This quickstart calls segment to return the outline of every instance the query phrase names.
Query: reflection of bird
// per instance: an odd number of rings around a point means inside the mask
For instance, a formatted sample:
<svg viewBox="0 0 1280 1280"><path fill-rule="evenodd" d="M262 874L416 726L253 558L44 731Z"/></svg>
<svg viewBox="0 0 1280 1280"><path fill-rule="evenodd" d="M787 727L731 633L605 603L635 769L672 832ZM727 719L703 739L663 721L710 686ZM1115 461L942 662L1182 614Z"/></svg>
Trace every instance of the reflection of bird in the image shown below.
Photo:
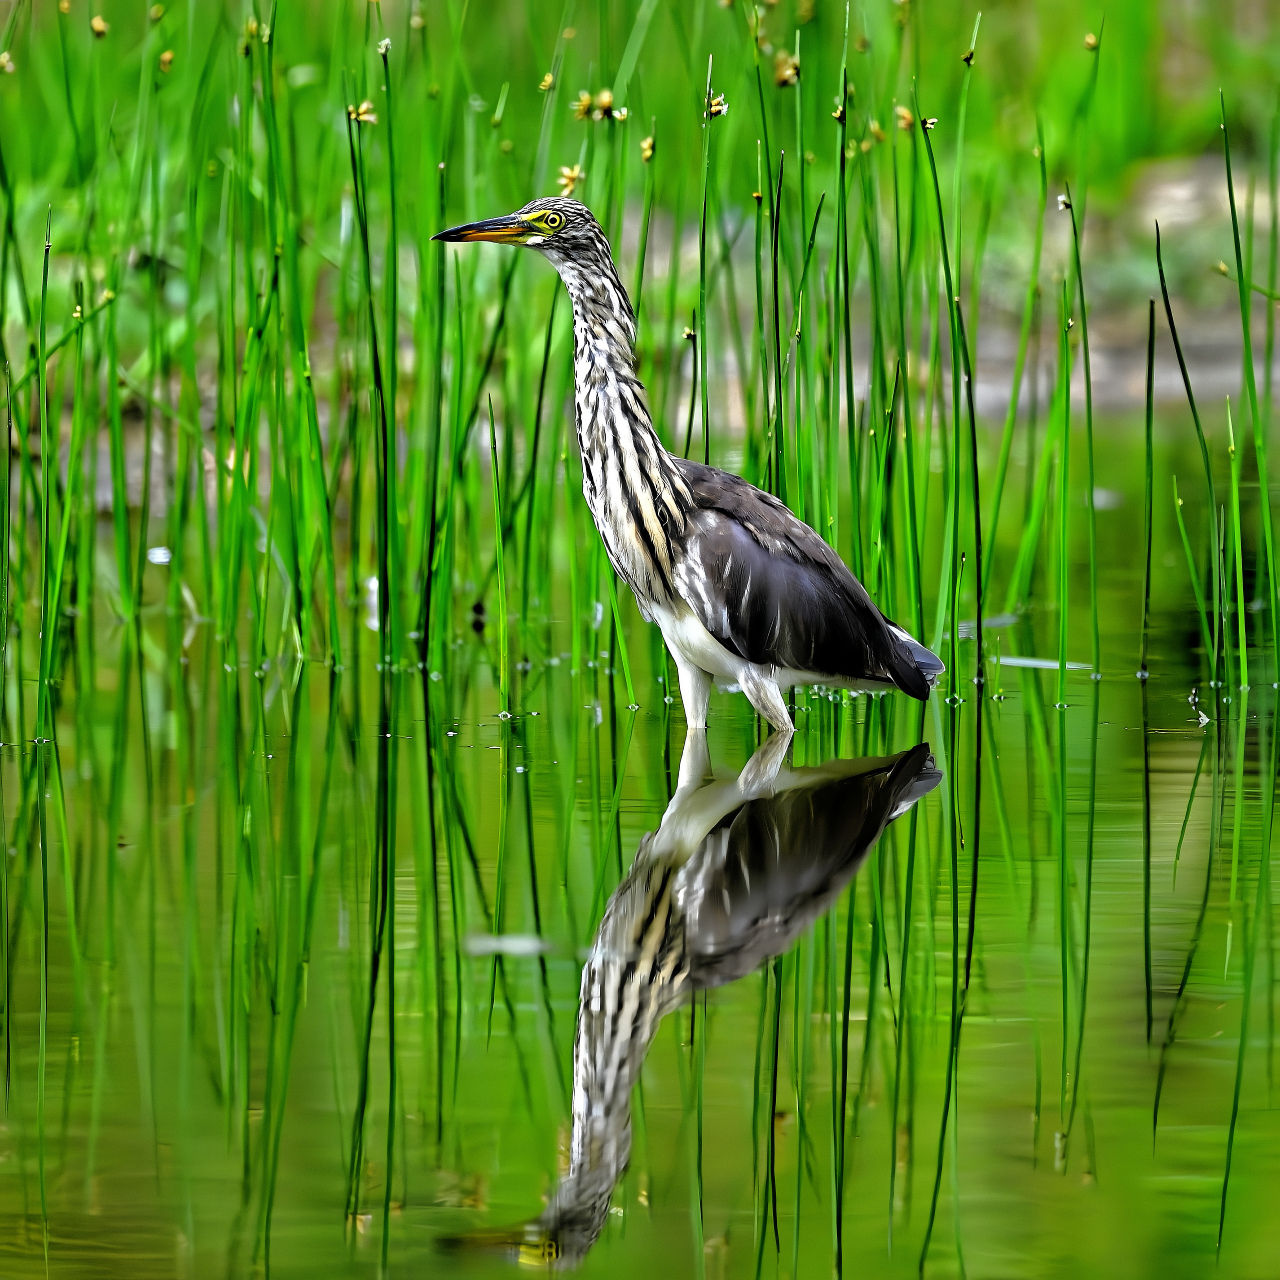
<svg viewBox="0 0 1280 1280"><path fill-rule="evenodd" d="M773 497L731 474L668 454L653 429L634 359L635 317L612 260L608 240L587 207L567 198L536 199L515 214L450 229L433 238L461 242L484 240L534 247L556 267L570 295L574 310L576 410L585 495L615 570L632 586L642 615L659 625L676 665L689 726L704 727L710 682L742 690L758 712L780 731L792 728L782 693L792 686L817 683L858 690L898 688L923 701L944 666L936 656L881 614L865 590L826 542Z"/></svg>
<svg viewBox="0 0 1280 1280"><path fill-rule="evenodd" d="M926 744L884 759L832 760L820 767L791 770L758 766L709 783L705 733L692 732L686 742L678 787L657 831L644 836L630 870L608 904L583 969L574 1057L570 1167L541 1216L519 1227L479 1232L452 1242L511 1249L525 1262L571 1265L583 1257L603 1228L613 1190L630 1157L630 1095L660 1020L692 992L734 981L790 947L800 933L832 905L888 824L936 786L940 778ZM754 790L744 779L771 777L766 790ZM774 738L756 752L777 754Z"/></svg>

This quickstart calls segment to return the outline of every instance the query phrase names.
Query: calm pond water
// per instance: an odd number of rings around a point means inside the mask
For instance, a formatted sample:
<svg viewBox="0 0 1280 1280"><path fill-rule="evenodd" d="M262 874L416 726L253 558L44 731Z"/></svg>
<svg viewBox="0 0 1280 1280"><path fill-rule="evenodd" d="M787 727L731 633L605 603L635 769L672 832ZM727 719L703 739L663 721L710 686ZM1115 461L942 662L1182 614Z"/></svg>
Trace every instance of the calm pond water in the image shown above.
<svg viewBox="0 0 1280 1280"><path fill-rule="evenodd" d="M709 735L690 739L666 689L658 637L624 607L638 710L629 710L606 603L593 657L573 671L564 626L540 623L517 678L511 719L497 715L492 626L462 631L445 672L380 673L364 607L352 613L347 671L283 661L260 671L227 664L210 628L148 609L137 632L98 607L62 688L55 743L7 744L0 755L5 830L7 1115L0 1136L0 1275L169 1276L509 1275L513 1265L579 1264L582 1275L801 1276L916 1274L999 1277L1202 1276L1213 1268L1222 1213L1221 1276L1273 1277L1280 1252L1280 1114L1273 1105L1274 950L1268 889L1257 903L1275 675L1257 652L1250 695L1197 688L1182 586L1159 591L1148 684L1135 679L1140 568L1119 549L1138 523L1101 510L1103 679L1072 669L1065 708L1056 707L1056 617L1046 609L987 628L988 684L961 704L798 694L793 751L774 780L743 698L714 697ZM1233 1095L1241 1063L1239 1105L1223 1212ZM22 662L33 663L36 625L27 613ZM163 601L164 567L152 567L148 597ZM1088 617L1072 618L1085 656Z"/></svg>

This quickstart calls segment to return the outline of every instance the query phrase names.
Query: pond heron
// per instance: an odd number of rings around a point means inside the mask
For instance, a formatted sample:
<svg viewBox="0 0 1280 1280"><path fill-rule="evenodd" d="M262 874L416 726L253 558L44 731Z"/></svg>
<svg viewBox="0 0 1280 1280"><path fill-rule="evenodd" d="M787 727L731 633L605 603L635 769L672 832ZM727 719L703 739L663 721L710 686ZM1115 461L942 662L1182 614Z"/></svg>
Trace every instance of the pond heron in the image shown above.
<svg viewBox="0 0 1280 1280"><path fill-rule="evenodd" d="M603 231L586 205L566 197L534 200L515 213L441 231L433 239L449 242L487 241L533 248L556 267L573 305L576 416L585 497L615 571L630 585L644 619L657 624L676 666L687 723L694 728L705 727L710 686L742 691L758 713L782 734L793 730L784 693L793 686L814 684L859 691L901 690L922 702L945 667L935 655L885 616L831 547L775 497L730 473L669 454L654 431L635 360L636 320Z"/></svg>

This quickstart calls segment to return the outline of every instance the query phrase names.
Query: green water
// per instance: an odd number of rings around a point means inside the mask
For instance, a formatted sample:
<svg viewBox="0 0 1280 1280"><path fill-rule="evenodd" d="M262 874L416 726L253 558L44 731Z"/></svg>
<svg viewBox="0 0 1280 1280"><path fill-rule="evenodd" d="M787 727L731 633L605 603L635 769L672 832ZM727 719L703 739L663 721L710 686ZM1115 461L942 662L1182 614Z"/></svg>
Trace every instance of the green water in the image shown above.
<svg viewBox="0 0 1280 1280"><path fill-rule="evenodd" d="M159 606L122 629L103 607L90 617L92 688L67 666L54 743L4 746L7 1108L0 1142L0 1275L375 1275L385 1265L398 1274L509 1274L518 1251L464 1239L544 1212L571 1146L579 971L610 899L648 832L674 867L708 857L708 821L689 819L680 841L668 838L711 795L721 834L746 810L722 802L758 744L741 697L713 696L709 765L720 777L662 823L679 777L686 730L678 701L665 703L657 635L624 602L638 711L611 669L618 642L607 615L591 636L598 657L574 672L567 651L519 670L510 719L497 716L491 625L451 649L448 679L410 668L382 676L363 609L350 618L347 670L317 664L225 669L208 627L174 625ZM996 656L1055 653L1048 610L989 629L980 758L973 684L964 703L798 695L793 753L781 776L929 742L940 780L889 826L861 865L818 857L842 821L871 840L886 814L854 816L856 795L814 790L802 817L732 827L759 855L767 827L777 872L761 892L789 892L798 865L828 868L807 887L815 919L792 943L798 897L773 904L780 933L750 953L754 972L702 991L658 1022L631 1099L632 1150L582 1266L583 1275L831 1275L838 1231L845 1275L914 1275L931 1218L930 1276L1201 1276L1214 1268L1247 963L1253 959L1246 1045L1218 1272L1226 1277L1273 1275L1280 1225L1271 1209L1280 1163L1272 1070L1274 947L1267 888L1256 910L1270 727L1275 712L1269 670L1245 698L1194 687L1182 608L1156 614L1149 685L1135 679L1133 566L1104 559L1104 679L1068 673L1068 707L1054 707L1058 671L996 664ZM1149 909L1144 917L1144 786L1150 791ZM562 638L558 624L539 625L550 654ZM148 592L161 593L165 569L149 568ZM974 643L960 640L961 669L971 671ZM523 1262L555 1252L525 1243Z"/></svg>

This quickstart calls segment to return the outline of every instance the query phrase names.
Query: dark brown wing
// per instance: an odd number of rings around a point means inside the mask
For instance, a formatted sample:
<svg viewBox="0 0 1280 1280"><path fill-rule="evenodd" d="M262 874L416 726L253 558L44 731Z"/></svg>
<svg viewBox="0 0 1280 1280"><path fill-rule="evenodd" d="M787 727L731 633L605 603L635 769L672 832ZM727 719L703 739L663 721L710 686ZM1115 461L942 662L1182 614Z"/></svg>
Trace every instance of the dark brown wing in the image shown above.
<svg viewBox="0 0 1280 1280"><path fill-rule="evenodd" d="M789 948L799 935L838 898L888 824L938 785L941 778L927 744L919 744L872 771L836 779L817 777L812 784L749 800L712 832L691 859L685 881L697 890L688 894L685 923L685 943L690 983L695 988L714 987L743 976Z"/></svg>
<svg viewBox="0 0 1280 1280"><path fill-rule="evenodd" d="M883 616L862 586L827 543L776 499L734 475L693 462L676 460L695 499L684 542L685 571L677 574L676 588L709 632L734 654L749 661L839 678L886 681L921 701L928 697L931 678L943 668L938 659Z"/></svg>

